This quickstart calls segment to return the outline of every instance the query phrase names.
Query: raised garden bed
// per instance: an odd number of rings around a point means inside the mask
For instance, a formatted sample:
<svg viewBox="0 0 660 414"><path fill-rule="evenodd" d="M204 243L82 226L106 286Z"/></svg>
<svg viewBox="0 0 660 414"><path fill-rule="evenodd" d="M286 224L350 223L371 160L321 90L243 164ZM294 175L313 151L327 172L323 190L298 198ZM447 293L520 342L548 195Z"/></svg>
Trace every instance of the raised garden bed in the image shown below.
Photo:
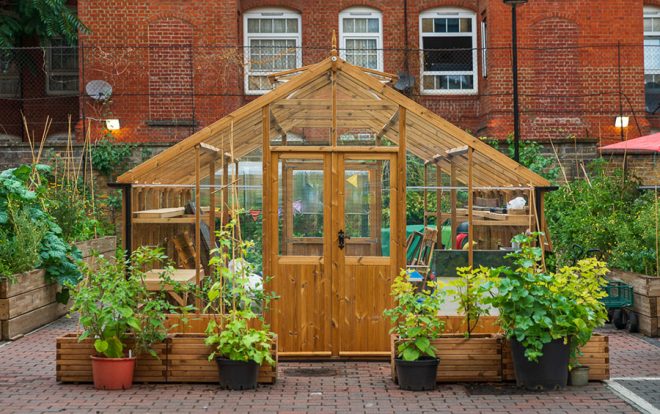
<svg viewBox="0 0 660 414"><path fill-rule="evenodd" d="M56 295L59 288L56 283L47 281L45 271L40 269L16 275L17 282L12 284L5 280L0 280L0 339L7 340L14 340L37 328L53 321L66 314L68 306L56 302ZM92 251L96 251L108 255L114 255L116 246L116 237L105 237L98 239L90 240L76 244L83 254L83 260L94 267Z"/></svg>
<svg viewBox="0 0 660 414"><path fill-rule="evenodd" d="M219 376L215 361L207 361L210 350L204 343L205 336L200 334L173 334L163 343L156 344L153 348L157 351L159 359L155 359L150 355L142 355L137 358L134 382L153 383L218 383ZM62 337L57 338L56 361L56 377L57 381L68 383L92 383L91 355L96 355L91 338L78 343L78 334L68 334ZM264 384L274 384L277 378L277 366L262 365L259 373L258 382ZM277 341L272 352L277 361Z"/></svg>
<svg viewBox="0 0 660 414"><path fill-rule="evenodd" d="M583 355L577 359L583 365L587 365L590 367L589 376L589 381L602 381L610 379L609 360L609 338L606 336L594 334L591 339L582 349ZM504 340L502 346L502 353L503 357L502 361L503 377L503 381L514 381L515 377L510 347L508 341Z"/></svg>
<svg viewBox="0 0 660 414"><path fill-rule="evenodd" d="M436 382L502 382L502 337L495 334L477 334L468 339L459 335L449 334L437 339L432 342L440 362L438 366L436 378ZM391 371L393 380L397 382L394 358L397 342L393 336L392 343Z"/></svg>
<svg viewBox="0 0 660 414"><path fill-rule="evenodd" d="M436 380L438 382L491 382L514 381L515 377L511 355L511 351L507 340L498 334L476 334L468 339L452 334L446 334L442 337L432 342L440 359ZM609 364L609 342L607 336L595 334L582 350L583 354L579 359L579 363L590 366L589 381L602 381L610 379ZM394 360L396 341L392 336L391 376L393 380L397 382Z"/></svg>
<svg viewBox="0 0 660 414"><path fill-rule="evenodd" d="M633 287L634 298L633 309L638 318L639 324L639 329L642 334L652 337L656 337L660 336L660 279L659 277L613 269L608 276L609 279L621 281Z"/></svg>

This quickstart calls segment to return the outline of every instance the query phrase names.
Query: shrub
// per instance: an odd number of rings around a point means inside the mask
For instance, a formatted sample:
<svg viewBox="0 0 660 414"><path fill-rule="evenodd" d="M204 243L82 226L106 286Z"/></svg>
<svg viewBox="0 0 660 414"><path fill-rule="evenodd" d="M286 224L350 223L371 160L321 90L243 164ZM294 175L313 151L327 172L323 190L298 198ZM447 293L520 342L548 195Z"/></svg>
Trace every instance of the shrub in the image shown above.
<svg viewBox="0 0 660 414"><path fill-rule="evenodd" d="M23 209L15 211L11 207L8 211L9 215L9 229L5 228L0 228L0 278L7 278L12 283L17 282L12 277L13 275L31 270L40 265L40 252L42 240L46 232L46 226L41 222L32 220L27 212Z"/></svg>

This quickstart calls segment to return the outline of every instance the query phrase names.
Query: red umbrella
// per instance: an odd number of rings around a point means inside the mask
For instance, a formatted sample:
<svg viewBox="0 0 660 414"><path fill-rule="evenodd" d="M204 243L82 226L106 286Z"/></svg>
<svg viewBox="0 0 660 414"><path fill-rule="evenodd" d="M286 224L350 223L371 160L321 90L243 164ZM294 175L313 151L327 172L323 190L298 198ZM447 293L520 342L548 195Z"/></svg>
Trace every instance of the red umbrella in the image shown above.
<svg viewBox="0 0 660 414"><path fill-rule="evenodd" d="M625 151L632 152L660 152L660 133L649 135L601 147L601 151L614 152L621 152Z"/></svg>

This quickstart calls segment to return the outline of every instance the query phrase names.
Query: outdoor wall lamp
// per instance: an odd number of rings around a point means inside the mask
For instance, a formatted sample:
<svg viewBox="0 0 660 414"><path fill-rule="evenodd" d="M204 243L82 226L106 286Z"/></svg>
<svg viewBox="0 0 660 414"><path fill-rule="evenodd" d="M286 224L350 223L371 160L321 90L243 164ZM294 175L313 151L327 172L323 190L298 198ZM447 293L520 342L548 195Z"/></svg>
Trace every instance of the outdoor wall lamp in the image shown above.
<svg viewBox="0 0 660 414"><path fill-rule="evenodd" d="M629 125L629 117L627 116L617 116L615 119L615 127L618 128L627 128Z"/></svg>
<svg viewBox="0 0 660 414"><path fill-rule="evenodd" d="M119 119L107 119L105 120L106 128L111 131L118 130L120 129L120 123Z"/></svg>
<svg viewBox="0 0 660 414"><path fill-rule="evenodd" d="M513 84L513 105L514 127L514 159L517 163L519 161L520 133L519 98L518 87L518 64L517 41L517 21L516 12L517 6L526 4L529 0L503 0L504 4L510 5L512 8L512 62Z"/></svg>

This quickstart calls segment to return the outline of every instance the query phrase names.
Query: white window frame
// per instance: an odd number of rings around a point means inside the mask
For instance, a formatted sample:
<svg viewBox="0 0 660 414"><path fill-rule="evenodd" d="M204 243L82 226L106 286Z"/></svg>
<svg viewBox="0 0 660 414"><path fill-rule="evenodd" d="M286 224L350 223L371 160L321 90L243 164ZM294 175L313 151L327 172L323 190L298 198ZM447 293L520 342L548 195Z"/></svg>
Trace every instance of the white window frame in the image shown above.
<svg viewBox="0 0 660 414"><path fill-rule="evenodd" d="M420 82L420 93L426 95L474 95L478 93L478 66L476 13L470 10L455 8L443 8L430 9L420 13L419 18ZM424 70L424 60L423 37L472 37L472 59L473 67L471 71L449 71L445 72ZM470 18L472 31L469 33L463 32L441 33L424 33L422 29L422 21L426 18ZM473 79L473 89L425 89L423 79L424 75L472 75Z"/></svg>
<svg viewBox="0 0 660 414"><path fill-rule="evenodd" d="M366 7L351 7L343 10L339 14L340 50L340 57L346 61L346 52L347 48L346 43L347 40L376 40L377 60L377 68L371 68L380 71L384 71L383 52L383 22L382 13L378 10ZM343 21L346 18L355 18L378 19L378 33L345 33Z"/></svg>
<svg viewBox="0 0 660 414"><path fill-rule="evenodd" d="M652 39L660 42L660 27L657 31L653 26L651 31L647 31L645 27L645 20L644 23L644 50L647 46L646 41ZM659 67L651 70L647 70L646 65L646 56L645 56L644 75L654 75L660 78L660 45L658 45L653 47L656 51L656 54L659 59L658 63ZM660 8L654 7L644 7L644 19L651 18L660 19ZM653 91L660 92L660 89L652 89ZM646 50L645 51L645 55L646 55ZM645 84L646 86L646 79Z"/></svg>
<svg viewBox="0 0 660 414"><path fill-rule="evenodd" d="M260 39L295 40L296 54L296 68L302 67L302 51L301 47L302 41L302 26L301 15L294 11L282 8L261 8L259 9L251 10L244 13L243 17L244 65L245 69L244 80L244 93L247 95L260 95L268 92L273 89L263 90L251 90L249 87L249 76L266 76L277 72L263 71L250 71L250 41L253 39ZM248 33L248 19L274 18L297 19L298 23L298 33Z"/></svg>
<svg viewBox="0 0 660 414"><path fill-rule="evenodd" d="M4 61L0 60L0 83L5 84L12 84L15 91L14 93L4 93L1 91L5 88L0 88L0 98L15 98L20 97L21 92L20 87L20 73L16 61L10 61L7 71L3 73L3 62ZM10 59L13 57L12 55Z"/></svg>
<svg viewBox="0 0 660 414"><path fill-rule="evenodd" d="M52 53L55 48L59 48L59 46L52 46L52 42L49 42L45 56L46 62L46 95L72 96L79 95L80 82L79 69L79 65L78 61L79 57L77 54L76 67L75 69L67 70L62 70L54 71L52 68ZM78 84L76 90L51 90L51 76L76 76ZM77 45L71 46L77 50Z"/></svg>
<svg viewBox="0 0 660 414"><path fill-rule="evenodd" d="M482 67L482 77L487 79L488 73L488 58L487 54L488 50L487 39L487 21L484 17L481 22L481 47L482 63L481 61Z"/></svg>

